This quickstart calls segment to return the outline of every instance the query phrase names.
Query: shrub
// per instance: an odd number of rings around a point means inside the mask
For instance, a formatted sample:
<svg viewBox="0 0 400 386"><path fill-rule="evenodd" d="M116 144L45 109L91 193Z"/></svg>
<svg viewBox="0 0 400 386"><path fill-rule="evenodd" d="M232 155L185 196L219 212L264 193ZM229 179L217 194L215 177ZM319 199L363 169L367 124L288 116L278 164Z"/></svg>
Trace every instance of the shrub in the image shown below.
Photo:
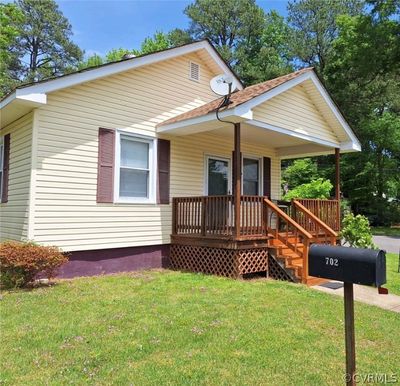
<svg viewBox="0 0 400 386"><path fill-rule="evenodd" d="M309 183L300 185L293 189L288 192L283 198L285 200L290 200L296 198L303 198L326 199L330 197L330 193L333 186L330 181L322 178L319 178Z"/></svg>
<svg viewBox="0 0 400 386"><path fill-rule="evenodd" d="M356 216L352 213L347 213L344 217L342 224L342 229L340 233L340 238L344 239L345 243L348 243L350 247L369 248L375 249L376 247L372 240L372 235L368 218L362 215L356 215Z"/></svg>
<svg viewBox="0 0 400 386"><path fill-rule="evenodd" d="M318 173L317 166L316 162L308 158L294 160L282 173L282 178L283 182L288 184L290 189L294 188L303 184L309 183L314 180L318 177Z"/></svg>
<svg viewBox="0 0 400 386"><path fill-rule="evenodd" d="M53 278L56 274L57 270L60 266L68 261L68 257L62 253L59 248L51 246L40 246L32 242L24 242L6 241L0 245L0 267L1 265L0 282L3 287L23 287L35 280L40 274L49 279Z"/></svg>

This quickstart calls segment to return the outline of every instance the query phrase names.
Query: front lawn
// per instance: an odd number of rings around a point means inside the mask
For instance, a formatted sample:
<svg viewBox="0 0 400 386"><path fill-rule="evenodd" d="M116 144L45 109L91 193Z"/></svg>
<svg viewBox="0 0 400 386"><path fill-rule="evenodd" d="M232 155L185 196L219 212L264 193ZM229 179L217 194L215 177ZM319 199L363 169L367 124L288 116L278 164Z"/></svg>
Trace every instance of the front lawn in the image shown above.
<svg viewBox="0 0 400 386"><path fill-rule="evenodd" d="M386 255L387 281L387 285L383 286L389 289L389 293L400 295L400 273L398 273L399 255L397 254L391 253L387 253Z"/></svg>
<svg viewBox="0 0 400 386"><path fill-rule="evenodd" d="M1 384L17 385L59 385L64 384L133 385L343 385L344 362L343 299L293 284L263 280L247 282L209 276L163 271L77 279L33 290L3 293L1 303ZM359 374L399 374L400 352L400 314L356 303L357 370Z"/></svg>

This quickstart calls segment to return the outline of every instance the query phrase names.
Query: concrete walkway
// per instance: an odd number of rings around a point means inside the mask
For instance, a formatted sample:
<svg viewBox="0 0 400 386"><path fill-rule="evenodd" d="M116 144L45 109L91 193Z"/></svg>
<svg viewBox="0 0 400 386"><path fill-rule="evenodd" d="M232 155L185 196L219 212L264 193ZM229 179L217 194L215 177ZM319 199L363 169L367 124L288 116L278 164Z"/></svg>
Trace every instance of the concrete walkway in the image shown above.
<svg viewBox="0 0 400 386"><path fill-rule="evenodd" d="M400 249L400 237L396 236L373 236L373 242L381 249L386 250L386 252L391 253L399 253Z"/></svg>
<svg viewBox="0 0 400 386"><path fill-rule="evenodd" d="M378 289L376 288L358 285L354 285L354 299L357 301L372 305L388 310L395 312L400 313L400 296L394 295L389 293L388 295L382 295L378 294ZM331 281L324 284L311 287L311 288L327 293L342 296L343 298L343 282Z"/></svg>

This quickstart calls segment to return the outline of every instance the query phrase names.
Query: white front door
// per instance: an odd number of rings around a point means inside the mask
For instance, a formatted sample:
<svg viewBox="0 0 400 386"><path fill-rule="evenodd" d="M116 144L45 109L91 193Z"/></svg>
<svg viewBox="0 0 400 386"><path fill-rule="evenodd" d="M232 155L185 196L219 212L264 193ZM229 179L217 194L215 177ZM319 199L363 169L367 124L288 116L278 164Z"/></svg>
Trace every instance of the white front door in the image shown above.
<svg viewBox="0 0 400 386"><path fill-rule="evenodd" d="M206 194L210 196L217 195L227 195L231 194L230 190L231 182L231 170L230 159L221 157L213 156L206 156L206 179L205 183L206 187Z"/></svg>

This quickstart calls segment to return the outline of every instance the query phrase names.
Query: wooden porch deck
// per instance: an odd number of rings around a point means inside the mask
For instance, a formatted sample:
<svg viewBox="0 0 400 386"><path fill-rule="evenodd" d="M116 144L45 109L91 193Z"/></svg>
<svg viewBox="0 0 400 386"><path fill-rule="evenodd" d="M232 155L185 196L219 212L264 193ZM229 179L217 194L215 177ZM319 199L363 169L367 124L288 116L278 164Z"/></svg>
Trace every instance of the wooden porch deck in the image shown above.
<svg viewBox="0 0 400 386"><path fill-rule="evenodd" d="M173 199L173 222L171 240L171 260L173 268L191 271L235 277L240 277L248 273L265 272L276 278L302 282L308 284L315 283L315 278L308 277L308 250L311 243L336 244L340 221L339 201L335 200L296 200L286 205L279 205L262 196L240 196L240 207L235 207L235 196L219 196L182 197Z"/></svg>

